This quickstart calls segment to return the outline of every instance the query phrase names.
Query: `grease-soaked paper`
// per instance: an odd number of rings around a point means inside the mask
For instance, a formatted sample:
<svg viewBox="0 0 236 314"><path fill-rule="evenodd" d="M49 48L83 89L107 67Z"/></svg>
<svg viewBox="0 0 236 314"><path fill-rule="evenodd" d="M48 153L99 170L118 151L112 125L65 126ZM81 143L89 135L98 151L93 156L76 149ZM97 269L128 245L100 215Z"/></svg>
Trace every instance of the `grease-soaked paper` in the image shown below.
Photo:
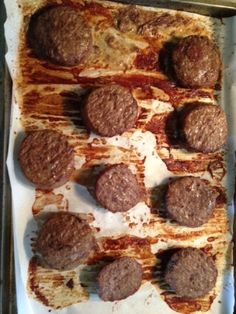
<svg viewBox="0 0 236 314"><path fill-rule="evenodd" d="M236 18L228 18L220 21L192 14L186 14L200 24L206 26L206 32L210 37L212 32L220 48L223 60L223 87L217 98L218 102L226 112L229 124L229 139L225 157L227 172L223 173L223 165L214 168L215 163L208 163L213 167L213 177L209 171L198 171L193 174L209 180L213 186L225 186L227 193L227 205L217 208L214 215L206 225L195 229L190 229L176 225L151 211L150 199L154 190L154 202L160 187L170 178L181 174L169 169L164 161L172 156L176 160L196 160L199 155L173 148L169 151L166 143L158 146L156 142L162 143L162 137L147 129L142 129L142 120L137 128L120 136L107 139L103 142L93 134L86 136L78 118L79 113L75 107L65 109L65 117L60 117L60 124L54 126L46 116L55 116L56 101L45 105L50 105L48 114L42 113L35 118L35 114L43 101L38 95L46 95L45 99L56 100L60 109L60 100L56 95L67 95L62 97L74 101L84 92L76 82L65 85L58 83L51 85L52 89L47 89L47 82L38 84L26 83L24 88L19 84L20 70L19 64L20 54L20 34L23 21L22 4L28 4L29 15L46 1L5 1L7 16L5 31L8 49L6 59L13 81L12 107L9 150L7 163L12 189L12 204L18 314L35 314L54 313L67 314L80 313L86 314L95 313L100 314L109 313L125 314L151 313L175 313L176 308L171 295L164 295L165 291L158 280L158 264L157 253L168 248L193 246L203 248L215 257L218 274L217 284L213 292L200 300L191 308L188 303L184 313L233 313L234 293L232 258L232 239L234 206L233 202L234 182L234 158L236 130L234 124L236 116L234 101L236 97L236 57L235 53L236 35ZM96 269L82 265L73 271L61 272L44 269L34 264L31 241L43 219L44 212L66 210L83 213L95 231L100 246L105 250L109 236L113 241L113 247L106 250L108 254L115 256L117 251L137 258L150 276L144 281L138 292L126 299L118 302L104 302L98 297L94 288ZM24 177L17 162L17 151L25 130L32 128L56 128L69 136L76 130L75 137L69 139L76 149L76 167L80 180L74 180L46 195L41 191L36 191ZM88 163L85 169L105 163L116 163L121 161L127 163L132 171L141 179L144 173L143 183L147 191L149 202L141 202L125 214L112 214L99 206L81 180L81 170ZM159 117L174 110L173 104L162 97L142 101L138 96L139 89L137 88L132 92L137 99L140 108L148 110L145 123L151 121L153 116ZM102 146L105 153L91 161L86 160L86 154L80 153L89 145L98 155ZM88 68L81 74L92 77L115 72L109 70L99 69L95 71ZM30 96L35 95L31 113L21 115ZM39 302L39 295L46 296L48 307ZM128 244L123 252L118 245L124 243ZM214 101L212 97L203 97L199 100ZM73 290L68 285L68 281L73 279ZM214 299L213 304L208 306L210 296ZM185 171L182 175L192 174L191 171ZM122 69L114 69L118 73L122 73ZM160 89L152 89L160 94ZM88 284L85 290L82 284ZM131 244L126 243L128 238ZM172 309L168 304L172 304Z"/></svg>

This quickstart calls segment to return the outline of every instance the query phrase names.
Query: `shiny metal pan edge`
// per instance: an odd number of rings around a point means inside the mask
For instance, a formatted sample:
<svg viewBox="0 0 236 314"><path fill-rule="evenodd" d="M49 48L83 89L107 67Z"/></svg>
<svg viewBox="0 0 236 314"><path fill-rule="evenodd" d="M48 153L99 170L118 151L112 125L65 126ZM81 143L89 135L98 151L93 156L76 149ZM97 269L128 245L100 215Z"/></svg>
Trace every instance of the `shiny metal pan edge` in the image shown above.
<svg viewBox="0 0 236 314"><path fill-rule="evenodd" d="M137 4L145 6L157 7L161 8L177 10L187 11L204 15L221 18L226 17L232 16L236 14L236 1L234 0L225 1L219 0L212 0L208 1L200 0L161 0L120 0L114 2L120 2L126 4Z"/></svg>

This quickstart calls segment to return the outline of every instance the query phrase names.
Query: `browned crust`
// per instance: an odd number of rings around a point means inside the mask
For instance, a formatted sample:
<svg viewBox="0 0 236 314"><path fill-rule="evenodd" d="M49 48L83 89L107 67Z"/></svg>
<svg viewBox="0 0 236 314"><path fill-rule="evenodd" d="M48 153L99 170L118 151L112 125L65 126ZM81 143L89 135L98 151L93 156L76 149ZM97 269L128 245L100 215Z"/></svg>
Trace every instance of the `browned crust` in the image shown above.
<svg viewBox="0 0 236 314"><path fill-rule="evenodd" d="M135 259L130 257L125 256L116 260L112 263L105 266L100 272L98 276L99 294L100 298L106 301L111 301L120 300L124 299L133 294L138 290L141 285L142 279L142 274L143 274L141 266Z"/></svg>
<svg viewBox="0 0 236 314"><path fill-rule="evenodd" d="M96 187L95 191L97 199L102 206L107 209L114 213L117 212L124 212L135 206L141 199L142 193L141 189L135 176L129 169L125 164L116 164L107 167L102 173L99 177L96 183Z"/></svg>
<svg viewBox="0 0 236 314"><path fill-rule="evenodd" d="M60 5L53 5L42 8L32 16L28 27L27 38L27 42L28 44L39 59L49 60L52 63L64 66L73 66L82 62L88 55L91 51L92 47L92 36L91 31L84 19L77 10L68 6Z"/></svg>
<svg viewBox="0 0 236 314"><path fill-rule="evenodd" d="M201 297L205 295L212 290L215 285L217 277L217 271L216 267L212 258L205 253L201 250L194 248L184 248L186 249L181 249L172 255L167 265L165 273L165 280L176 293L177 295L188 298L196 298Z"/></svg>
<svg viewBox="0 0 236 314"><path fill-rule="evenodd" d="M84 121L88 128L97 134L106 137L110 137L121 134L126 131L133 127L137 119L138 115L138 106L136 101L129 90L123 86L117 85L107 85L94 90L88 95L83 106L82 113Z"/></svg>
<svg viewBox="0 0 236 314"><path fill-rule="evenodd" d="M166 197L166 209L169 217L173 219L181 225L192 227L198 227L207 222L213 214L213 210L216 204L216 196L214 193L212 188L203 180L197 177L190 176L186 176L171 182L168 186Z"/></svg>
<svg viewBox="0 0 236 314"><path fill-rule="evenodd" d="M96 251L97 247L96 241L93 235L91 228L85 220L81 219L79 215L66 212L58 212L50 215L41 228L36 243L36 250L38 254L40 254L41 263L47 267L61 270L74 268L86 261L90 255Z"/></svg>
<svg viewBox="0 0 236 314"><path fill-rule="evenodd" d="M217 105L210 104L206 103L189 103L183 110L182 114L180 118L180 124L181 136L183 140L189 149L194 151L198 151L203 153L207 153L216 152L222 148L226 141L227 137L227 123L226 116L223 110Z"/></svg>
<svg viewBox="0 0 236 314"><path fill-rule="evenodd" d="M74 150L69 144L65 135L53 130L47 129L29 132L21 144L18 154L19 161L22 171L29 181L36 185L36 187L43 189L52 189L60 186L66 183L71 176L74 170Z"/></svg>
<svg viewBox="0 0 236 314"><path fill-rule="evenodd" d="M181 39L173 50L172 59L174 69L177 79L182 86L192 88L214 87L218 80L221 66L220 55L219 51L215 44L211 42L209 38L204 36L191 35L193 36L188 36Z"/></svg>

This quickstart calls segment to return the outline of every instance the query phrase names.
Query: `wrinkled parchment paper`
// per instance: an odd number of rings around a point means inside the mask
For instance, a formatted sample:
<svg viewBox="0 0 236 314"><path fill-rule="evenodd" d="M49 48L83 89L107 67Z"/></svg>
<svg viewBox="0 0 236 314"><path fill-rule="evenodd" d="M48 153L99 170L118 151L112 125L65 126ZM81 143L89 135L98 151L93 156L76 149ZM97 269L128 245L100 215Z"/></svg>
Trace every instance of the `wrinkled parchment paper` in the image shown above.
<svg viewBox="0 0 236 314"><path fill-rule="evenodd" d="M10 139L7 164L12 188L12 204L15 258L18 314L47 314L50 308L50 313L71 314L80 313L87 314L94 313L98 314L113 313L121 314L162 313L170 314L174 312L163 300L157 288L149 282L144 283L137 293L125 300L113 303L101 301L96 294L91 294L87 301L69 306L59 310L46 307L32 298L27 291L28 269L29 261L32 256L30 240L38 226L32 215L32 205L35 199L35 188L29 184L23 176L16 160L17 145L23 136L23 129L20 119L21 110L19 106L16 81L17 81L17 62L18 36L21 23L21 15L16 1L6 0L7 18L5 25L5 33L8 49L6 59L13 81ZM219 102L226 112L229 124L229 137L227 155L228 170L224 182L228 196L228 213L230 230L224 235L226 243L230 244L233 230L233 221L234 161L234 153L236 146L236 127L235 123L236 115L235 103L236 99L236 17L223 19L221 23L216 22L215 34L221 50L224 66L223 87L220 95ZM149 220L149 209L145 203L139 203L130 212L130 221L136 223L135 228L131 229L120 213L113 214L101 209L92 198L84 186L70 182L69 189L62 187L55 190L56 194L63 194L65 199L69 200L69 210L87 214L92 212L95 218L91 225L101 229L97 237L114 236L127 233L139 237L146 237L146 232L141 228L143 219ZM137 130L131 137L122 136L117 139L109 139L107 143L127 147L132 145L142 158L146 157L145 170L145 187L152 187L161 184L173 175L155 151L155 136L150 132L141 133ZM228 314L233 313L234 291L232 259L228 256L226 262L221 265L223 274L218 277L217 285L219 292L208 313L221 313ZM156 101L152 104L155 112L160 112L171 109L169 104ZM183 244L200 247L205 244L206 239L199 237ZM165 244L154 244L151 251L155 253L161 248L167 248ZM78 168L84 163L83 156L75 161ZM45 211L55 211L54 207L49 205ZM113 162L116 157L119 162L119 155L109 156ZM179 243L168 243L169 246L175 246ZM88 141L92 141L92 135ZM135 172L135 168L131 169Z"/></svg>

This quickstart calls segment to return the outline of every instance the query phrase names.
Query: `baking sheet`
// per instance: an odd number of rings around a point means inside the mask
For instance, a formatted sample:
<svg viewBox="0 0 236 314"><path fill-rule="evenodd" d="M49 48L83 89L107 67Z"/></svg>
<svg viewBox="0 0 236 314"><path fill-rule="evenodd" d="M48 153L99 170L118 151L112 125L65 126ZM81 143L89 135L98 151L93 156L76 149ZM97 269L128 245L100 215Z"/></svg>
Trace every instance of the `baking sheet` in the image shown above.
<svg viewBox="0 0 236 314"><path fill-rule="evenodd" d="M69 199L69 210L83 212L87 214L93 213L95 218L91 225L101 230L97 235L100 239L107 236L118 236L126 234L138 237L152 236L160 239L164 238L169 234L177 233L176 240L170 238L167 242L151 244L151 250L154 255L160 249L180 245L185 246L192 245L200 247L205 246L210 235L216 235L220 237L214 243L213 252L219 251L225 255L227 248L227 244L231 244L232 223L231 232L227 233L215 224L215 232L206 226L209 233L201 234L201 228L194 232L184 240L182 236L187 230L166 225L167 231L163 228L139 228L144 223L149 224L152 217L148 206L144 203L138 204L136 208L130 211L128 218L118 214L114 215L99 208L84 186L71 182L66 186L55 190L50 200L56 196L56 206L49 203L41 212L59 208L66 210ZM31 257L30 240L32 236L32 231L37 229L37 223L32 217L32 206L34 202L34 210L43 209L35 201L40 199L40 191L35 196L35 191L23 177L16 162L15 153L23 133L22 121L19 120L21 110L19 106L21 101L14 85L12 105L12 120L8 162L8 167L10 175L13 194L13 216L17 278L18 298L18 313L47 313L48 309L32 299L28 298L26 287L28 275L28 264ZM112 156L99 161L112 162L135 160L131 165L131 169L138 172L137 160L142 160L146 156L145 167L145 187L150 188L160 185L168 178L173 176L157 153L155 136L149 131L143 132L137 130L131 135L109 139L106 144L111 146L115 145L126 149L124 154L115 149ZM232 153L235 149L234 109L232 100L235 95L235 78L232 70L235 66L232 39L227 43L225 33L230 33L235 40L235 18L223 20L222 24L218 22L214 23L218 36L218 40L223 53L225 70L223 90L220 103L227 113L230 123L230 149L228 153L229 163L228 175L226 181L229 203L228 212L231 223L233 220L233 207L232 201L234 170L234 158ZM80 303L58 311L51 309L52 313L75 313L79 310L83 313L112 313L140 313L145 311L149 313L156 313L157 308L162 312L173 313L161 295L157 283L145 282L138 293L126 300L114 303L105 303L98 299L95 294L90 295L89 302ZM17 34L20 28L20 17L18 5L12 1L7 1L6 5L8 13L8 18L5 29L9 49L7 60L13 78L13 82L17 83L16 61L17 49ZM228 256L226 264L221 256L218 267L222 272L226 267L224 288L215 300L209 313L231 313L233 306L233 287L231 261ZM173 109L167 102L157 100L153 102L138 101L140 106L145 107L151 106L154 113L159 114ZM78 86L70 85L59 85L55 88L57 92L78 90ZM102 144L95 141L93 136L86 140L94 144L94 148ZM77 159L77 169L85 162L84 157ZM70 134L72 126L66 126L63 130L65 134ZM66 278L77 277L76 272L64 274ZM135 157L127 152L132 144ZM148 262L155 263L150 253ZM164 150L159 150L159 154L166 154ZM220 288L221 283L218 279L217 289ZM210 19L205 18L207 25ZM43 89L43 85L36 89ZM62 292L66 285L62 285ZM36 86L31 86L33 91ZM227 219L224 214L222 219ZM179 151L173 152L179 155ZM208 225L214 225L213 221ZM25 289L20 288L21 284Z"/></svg>

